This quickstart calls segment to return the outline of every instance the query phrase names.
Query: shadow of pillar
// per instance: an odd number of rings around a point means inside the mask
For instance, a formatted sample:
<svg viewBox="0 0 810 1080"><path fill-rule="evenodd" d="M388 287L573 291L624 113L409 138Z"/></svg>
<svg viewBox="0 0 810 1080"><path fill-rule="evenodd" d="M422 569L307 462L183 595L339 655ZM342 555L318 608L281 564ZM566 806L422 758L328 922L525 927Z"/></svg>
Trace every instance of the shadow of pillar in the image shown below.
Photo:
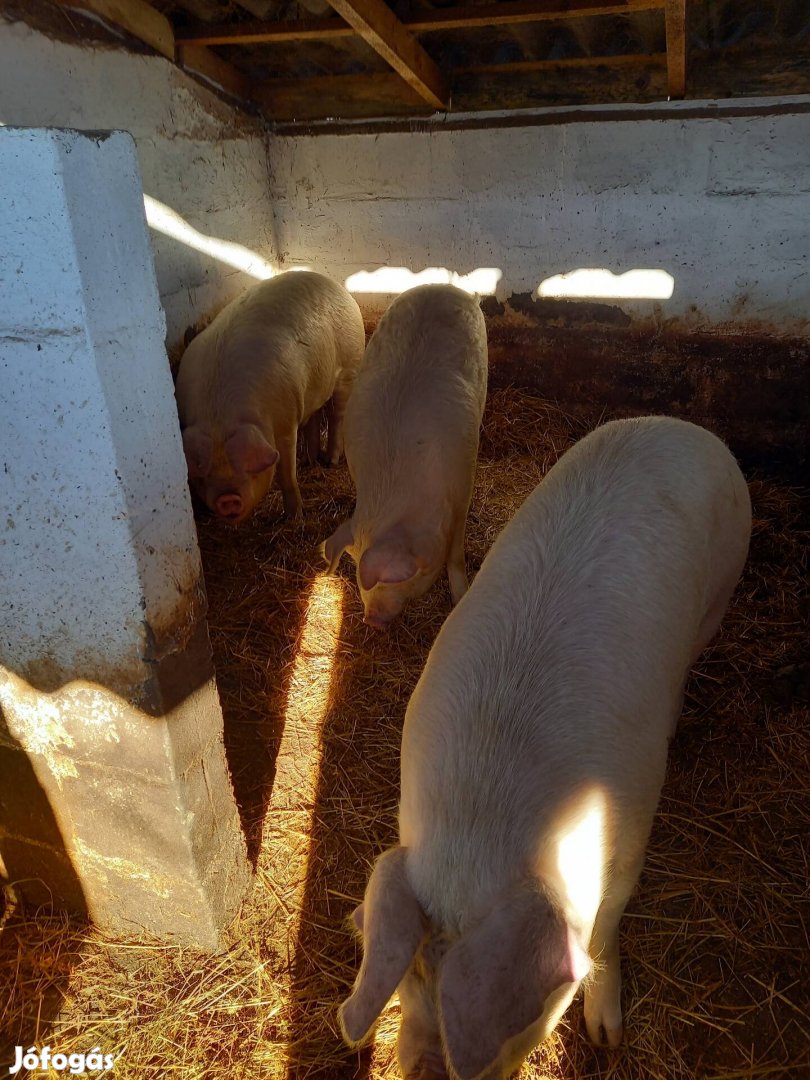
<svg viewBox="0 0 810 1080"><path fill-rule="evenodd" d="M57 819L28 755L13 736L0 707L0 880L5 887L3 901L6 910L0 931L0 1070L4 1075L15 1060L14 1047L41 1043L59 1010L80 954L79 945L84 928L80 920L75 925L75 934L65 933L67 917L47 914L52 907L64 908L82 919L88 915L85 897ZM7 891L24 884L27 907L16 907ZM48 949L49 940L58 938L58 948ZM30 917L38 904L36 921Z"/></svg>

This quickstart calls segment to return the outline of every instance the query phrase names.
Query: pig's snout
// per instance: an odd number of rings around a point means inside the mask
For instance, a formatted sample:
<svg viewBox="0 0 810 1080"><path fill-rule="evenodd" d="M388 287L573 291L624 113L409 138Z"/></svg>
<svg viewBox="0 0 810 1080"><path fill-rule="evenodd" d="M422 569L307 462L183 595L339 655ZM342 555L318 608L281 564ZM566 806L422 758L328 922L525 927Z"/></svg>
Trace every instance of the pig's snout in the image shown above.
<svg viewBox="0 0 810 1080"><path fill-rule="evenodd" d="M219 496L216 501L215 506L217 514L221 517L232 521L238 518L243 514L244 504L241 496L236 493L227 493Z"/></svg>
<svg viewBox="0 0 810 1080"><path fill-rule="evenodd" d="M363 622L367 625L379 630L387 629L390 621L373 613L364 614Z"/></svg>

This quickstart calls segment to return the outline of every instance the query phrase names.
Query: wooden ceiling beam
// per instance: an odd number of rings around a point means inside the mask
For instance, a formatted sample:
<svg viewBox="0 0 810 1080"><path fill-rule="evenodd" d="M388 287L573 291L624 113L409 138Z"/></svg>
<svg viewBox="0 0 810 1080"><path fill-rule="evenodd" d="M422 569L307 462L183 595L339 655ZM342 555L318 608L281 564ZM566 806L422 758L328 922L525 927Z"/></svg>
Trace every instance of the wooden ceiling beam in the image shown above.
<svg viewBox="0 0 810 1080"><path fill-rule="evenodd" d="M612 3L601 0L501 0L501 2L470 6L461 6L420 12L403 18L400 24L413 34L446 30L550 21L572 18L663 10L668 0L616 0ZM340 17L308 20L231 23L204 25L176 32L178 41L208 45L269 44L295 41L332 40L354 36L356 30Z"/></svg>
<svg viewBox="0 0 810 1080"><path fill-rule="evenodd" d="M281 78L258 82L255 87L255 99L268 120L289 119L308 119L330 117L418 114L429 115L432 110L419 95L392 70L367 75L317 76L305 79Z"/></svg>
<svg viewBox="0 0 810 1080"><path fill-rule="evenodd" d="M172 61L175 57L175 40L173 28L168 19L144 0L55 0L60 6L90 13L97 16L109 25L117 27L142 41Z"/></svg>
<svg viewBox="0 0 810 1080"><path fill-rule="evenodd" d="M668 83L668 96L673 99L684 98L686 86L686 0L666 0L665 13Z"/></svg>
<svg viewBox="0 0 810 1080"><path fill-rule="evenodd" d="M250 101L252 97L252 89L250 79L241 71L204 46L177 43L177 64L190 74L207 83L215 85L232 97L242 101Z"/></svg>
<svg viewBox="0 0 810 1080"><path fill-rule="evenodd" d="M209 45L245 45L272 44L318 40L324 41L356 36L356 31L342 19L333 17L321 19L281 21L249 21L238 23L197 24L192 27L177 30L176 34L178 42Z"/></svg>
<svg viewBox="0 0 810 1080"><path fill-rule="evenodd" d="M337 12L402 78L425 101L434 109L446 109L449 105L449 94L441 71L421 45L403 25L383 0L330 0L331 5Z"/></svg>
<svg viewBox="0 0 810 1080"><path fill-rule="evenodd" d="M637 89L636 76L638 72L660 72L651 96L660 100L665 88L666 53L585 57L456 68L450 72L461 109L524 108L526 101L504 101L500 93L492 97L492 85L480 93L470 90L483 80L496 81L502 89L516 85L518 79L542 78L545 71L554 69L574 82L568 87L572 100L559 101L559 87L547 104L572 104L648 100L649 95ZM427 114L429 110L413 90L391 71L366 74L316 76L304 79L286 78L263 80L254 86L255 99L269 120L277 122L301 122ZM606 80L611 80L611 93L603 101L596 89L596 79L603 92Z"/></svg>

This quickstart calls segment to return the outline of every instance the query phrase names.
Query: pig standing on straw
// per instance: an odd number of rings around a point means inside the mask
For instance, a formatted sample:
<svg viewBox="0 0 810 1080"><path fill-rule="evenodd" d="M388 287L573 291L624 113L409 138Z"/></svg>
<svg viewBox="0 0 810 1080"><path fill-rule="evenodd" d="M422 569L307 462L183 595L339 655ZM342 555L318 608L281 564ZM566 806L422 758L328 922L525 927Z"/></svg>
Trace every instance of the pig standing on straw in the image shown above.
<svg viewBox="0 0 810 1080"><path fill-rule="evenodd" d="M321 547L331 573L347 548L354 559L367 624L382 629L400 614L406 603L427 593L447 565L452 602L456 604L468 589L464 552L466 519L474 484L480 428L486 399L487 347L485 322L477 300L451 285L423 285L403 294L387 309L370 341L346 415L345 439L347 463L358 493L354 512Z"/></svg>
<svg viewBox="0 0 810 1080"><path fill-rule="evenodd" d="M400 845L378 858L354 922L362 930L364 957L353 991L340 1010L341 1029L351 1046L364 1041L396 988L403 1008L397 1056L408 1079L502 1080L554 1029L582 981L587 1032L595 1043L617 1046L622 1036L618 926L639 875L664 776L668 745L680 713L688 670L717 630L745 562L752 514L746 483L730 451L713 435L690 423L662 417L608 422L566 452L495 542L470 590L442 627L406 711L401 760Z"/></svg>
<svg viewBox="0 0 810 1080"><path fill-rule="evenodd" d="M312 272L289 272L259 283L226 306L206 329L191 341L182 358L177 379L176 394L191 485L206 505L219 517L235 526L246 519L271 488L277 466L286 517L302 520L302 503L296 475L297 429L305 425L309 461L317 459L320 439L320 408L330 401L327 463L337 465L343 450L343 417L365 344L365 330L359 307L347 290L327 277Z"/></svg>

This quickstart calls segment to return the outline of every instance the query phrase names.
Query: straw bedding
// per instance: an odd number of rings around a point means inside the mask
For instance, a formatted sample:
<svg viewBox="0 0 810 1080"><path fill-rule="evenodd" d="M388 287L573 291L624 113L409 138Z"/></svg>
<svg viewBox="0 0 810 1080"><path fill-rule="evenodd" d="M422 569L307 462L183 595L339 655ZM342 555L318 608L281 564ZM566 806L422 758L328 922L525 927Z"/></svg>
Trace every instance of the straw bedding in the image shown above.
<svg viewBox="0 0 810 1080"><path fill-rule="evenodd" d="M405 705L450 603L446 585L439 586L385 635L365 627L348 557L333 585L318 585L317 543L351 512L353 497L347 471L301 470L305 525L282 525L275 494L251 524L235 532L209 519L199 529L210 600L210 627L226 724L226 744L256 880L222 955L211 957L141 941L111 940L66 920L9 906L0 938L0 1012L7 1042L86 1052L97 1046L120 1055L113 1074L120 1078L379 1078L398 1075L393 1055L398 1009L393 1002L382 1019L374 1048L358 1055L341 1047L334 1011L353 981L360 955L345 919L361 896L373 857L395 840L399 741ZM709 1080L810 1075L810 867L810 712L806 638L808 507L802 493L761 477L751 481L755 521L749 564L721 632L693 674L640 887L629 905L622 932L626 1042L618 1052L596 1051L586 1042L578 1000L553 1038L524 1065L522 1079ZM538 399L512 389L490 393L468 541L468 563L475 571L500 529L561 452L601 418L596 415L575 422Z"/></svg>

